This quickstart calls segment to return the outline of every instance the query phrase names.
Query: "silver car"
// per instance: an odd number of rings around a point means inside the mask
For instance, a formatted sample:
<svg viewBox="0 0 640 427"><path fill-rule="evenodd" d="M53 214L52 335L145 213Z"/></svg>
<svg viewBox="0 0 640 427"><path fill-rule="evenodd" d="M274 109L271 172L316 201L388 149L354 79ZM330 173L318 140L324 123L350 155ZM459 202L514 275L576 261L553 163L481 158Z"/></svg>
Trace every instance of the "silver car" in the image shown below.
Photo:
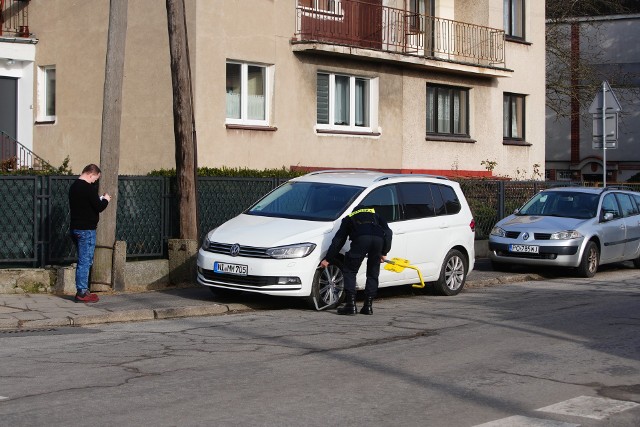
<svg viewBox="0 0 640 427"><path fill-rule="evenodd" d="M612 187L602 188L564 187L542 190L511 215L499 221L491 231L489 239L490 256L494 269L502 270L513 264L570 267L575 268L580 277L594 277L599 265L632 259L636 268L640 268L640 193Z"/></svg>

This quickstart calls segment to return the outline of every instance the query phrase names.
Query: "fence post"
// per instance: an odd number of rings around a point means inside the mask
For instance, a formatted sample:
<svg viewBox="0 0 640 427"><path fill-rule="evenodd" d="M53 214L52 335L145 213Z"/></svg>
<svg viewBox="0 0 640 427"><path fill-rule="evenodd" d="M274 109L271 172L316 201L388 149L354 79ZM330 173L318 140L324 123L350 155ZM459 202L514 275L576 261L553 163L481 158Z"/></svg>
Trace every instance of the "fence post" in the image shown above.
<svg viewBox="0 0 640 427"><path fill-rule="evenodd" d="M502 220L505 216L505 182L501 180L498 183L498 220Z"/></svg>

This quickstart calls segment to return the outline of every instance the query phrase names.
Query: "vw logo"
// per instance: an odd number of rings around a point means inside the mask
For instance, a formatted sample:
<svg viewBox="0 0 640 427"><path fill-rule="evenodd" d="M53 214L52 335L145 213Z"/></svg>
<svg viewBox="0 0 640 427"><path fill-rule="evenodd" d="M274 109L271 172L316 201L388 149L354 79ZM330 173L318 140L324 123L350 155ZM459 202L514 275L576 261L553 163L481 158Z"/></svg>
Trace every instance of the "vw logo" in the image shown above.
<svg viewBox="0 0 640 427"><path fill-rule="evenodd" d="M523 237L523 240L528 240L530 236L528 232L525 232L522 237Z"/></svg>
<svg viewBox="0 0 640 427"><path fill-rule="evenodd" d="M229 251L231 256L238 256L240 251L240 245L238 244L234 244L230 247Z"/></svg>

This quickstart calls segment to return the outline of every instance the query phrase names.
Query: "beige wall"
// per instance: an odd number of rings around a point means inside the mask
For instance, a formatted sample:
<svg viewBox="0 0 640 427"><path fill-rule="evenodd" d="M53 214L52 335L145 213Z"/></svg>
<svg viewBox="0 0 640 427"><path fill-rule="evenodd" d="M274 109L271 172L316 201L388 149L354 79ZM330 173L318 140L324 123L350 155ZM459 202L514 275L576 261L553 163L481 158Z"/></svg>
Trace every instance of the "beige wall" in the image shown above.
<svg viewBox="0 0 640 427"><path fill-rule="evenodd" d="M278 168L284 166L314 166L348 168L463 170L485 171L479 162L486 159L498 161L496 173L514 176L516 169L530 169L534 163L544 164L544 2L528 2L528 26L531 44L507 43L507 68L514 70L511 77L486 77L405 67L391 63L292 51L290 41L295 31L295 8L292 0L244 0L217 2L206 0L187 0L193 72L199 165L214 167ZM57 123L48 125L35 125L34 152L57 165L69 154L76 173L87 163L99 161L100 134L108 12L108 1L34 0L31 4L30 24L40 41L37 47L36 65L57 65ZM164 2L156 0L131 0L129 6L126 59L123 92L123 111L120 174L145 173L153 169L174 167L173 127L166 13ZM316 74L318 70L379 78L379 136L343 136L316 134ZM225 62L229 59L274 65L271 125L278 130L227 129L225 125ZM470 87L470 123L472 143L425 141L425 102L427 81ZM534 145L528 147L511 147L502 145L502 95L504 91L527 94L527 141ZM502 0L449 0L440 4L442 8L474 7L456 12L456 19L465 19L481 25L502 26Z"/></svg>

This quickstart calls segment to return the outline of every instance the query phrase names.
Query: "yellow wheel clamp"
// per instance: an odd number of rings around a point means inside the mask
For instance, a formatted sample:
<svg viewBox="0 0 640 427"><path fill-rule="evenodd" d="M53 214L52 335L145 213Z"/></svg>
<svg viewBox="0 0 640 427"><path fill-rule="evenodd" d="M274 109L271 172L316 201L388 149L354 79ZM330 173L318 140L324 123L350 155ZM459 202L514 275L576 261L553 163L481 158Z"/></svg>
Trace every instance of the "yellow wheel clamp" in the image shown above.
<svg viewBox="0 0 640 427"><path fill-rule="evenodd" d="M388 264L383 268L386 270L398 273L402 272L406 268L412 269L418 272L419 279L421 284L413 284L412 287L417 288L424 288L425 284L420 270L416 267L410 264L409 260L400 258L393 258L389 260L384 261Z"/></svg>

